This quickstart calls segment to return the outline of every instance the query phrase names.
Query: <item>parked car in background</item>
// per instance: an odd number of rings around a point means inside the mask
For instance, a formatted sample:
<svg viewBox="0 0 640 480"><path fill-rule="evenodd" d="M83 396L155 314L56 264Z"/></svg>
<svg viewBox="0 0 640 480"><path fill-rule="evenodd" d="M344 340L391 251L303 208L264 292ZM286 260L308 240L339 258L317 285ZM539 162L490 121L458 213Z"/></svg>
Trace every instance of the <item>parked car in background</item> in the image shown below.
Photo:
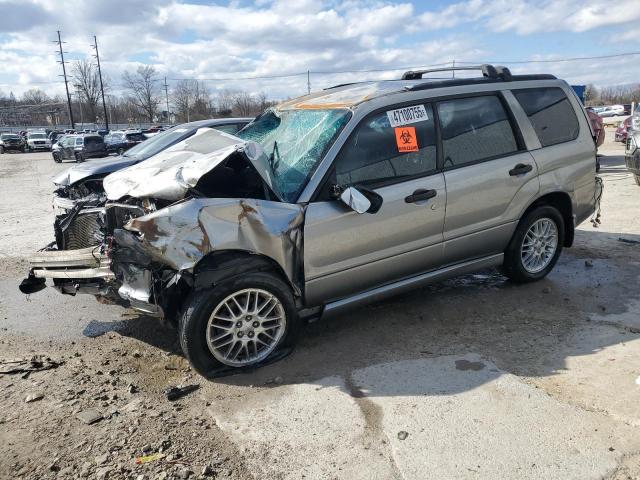
<svg viewBox="0 0 640 480"><path fill-rule="evenodd" d="M158 134L126 151L123 155L113 158L76 165L61 173L53 179L56 188L54 198L54 205L63 210L72 208L78 200L84 198L88 195L98 197L104 196L102 181L108 174L143 161L181 141L194 135L201 128L212 128L232 134L236 133L254 119L250 118L220 118L193 122L179 125Z"/></svg>
<svg viewBox="0 0 640 480"><path fill-rule="evenodd" d="M88 133L90 134L67 135L52 153L53 158L56 163L60 163L64 160L73 160L79 163L91 158L100 158L108 155L104 139L96 133Z"/></svg>
<svg viewBox="0 0 640 480"><path fill-rule="evenodd" d="M48 137L52 144L53 146L57 142L58 138L65 134L64 131L56 130L52 131L48 134Z"/></svg>
<svg viewBox="0 0 640 480"><path fill-rule="evenodd" d="M634 177L636 184L640 186L640 108L636 108L635 112L630 118L630 128L628 129L625 150L625 163L628 170Z"/></svg>
<svg viewBox="0 0 640 480"><path fill-rule="evenodd" d="M625 118L615 130L614 139L617 142L626 142L627 137L628 135L628 131L631 125L631 115L630 117Z"/></svg>
<svg viewBox="0 0 640 480"><path fill-rule="evenodd" d="M26 148L29 152L33 151L42 150L51 151L52 143L47 136L46 132L42 131L43 132L28 132L26 139Z"/></svg>
<svg viewBox="0 0 640 480"><path fill-rule="evenodd" d="M107 201L101 208L81 203L64 223L51 248L33 255L28 278L20 286L25 294L44 288L45 278L53 279L58 291L71 295L86 293L98 296L100 301L123 305L176 321L181 349L195 370L208 378L257 367L282 357L292 350L301 321L360 310L369 303L450 277L497 266L516 284L542 280L554 267L563 249L573 245L575 227L593 215L600 188L595 173L596 151L585 110L569 85L551 75L512 75L507 68L482 65L482 77L445 80L422 79L433 71L408 71L400 81L363 82L338 86L288 101L266 111L234 137L211 129L197 131L193 136L146 161L109 175L103 182ZM83 250L69 250L63 242L93 218L99 229Z"/></svg>
<svg viewBox="0 0 640 480"><path fill-rule="evenodd" d="M26 144L24 138L17 134L11 133L0 133L0 154L11 151L17 152L21 152L25 150Z"/></svg>
<svg viewBox="0 0 640 480"><path fill-rule="evenodd" d="M23 137L15 133L2 133L0 136L0 154L7 152L23 152L25 148L26 143Z"/></svg>
<svg viewBox="0 0 640 480"><path fill-rule="evenodd" d="M608 106L601 110L601 111L596 112L603 118L616 116L620 116L625 114L625 109L623 105L611 105L613 106Z"/></svg>
<svg viewBox="0 0 640 480"><path fill-rule="evenodd" d="M116 153L121 156L126 151L147 139L140 131L117 131L107 134L104 138L108 153Z"/></svg>
<svg viewBox="0 0 640 480"><path fill-rule="evenodd" d="M605 136L605 131L602 118L592 109L588 108L586 110L593 132L593 137L597 147L601 146L604 142Z"/></svg>

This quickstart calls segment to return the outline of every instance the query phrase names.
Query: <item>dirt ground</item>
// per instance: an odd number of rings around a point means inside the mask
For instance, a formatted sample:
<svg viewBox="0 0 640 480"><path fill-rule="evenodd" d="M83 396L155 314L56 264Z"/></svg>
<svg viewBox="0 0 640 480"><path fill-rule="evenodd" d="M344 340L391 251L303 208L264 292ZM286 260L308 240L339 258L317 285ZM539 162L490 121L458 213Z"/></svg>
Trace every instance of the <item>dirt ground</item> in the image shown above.
<svg viewBox="0 0 640 480"><path fill-rule="evenodd" d="M499 478L640 479L640 189L624 168L623 147L608 140L601 150L604 185L601 225L581 224L573 248L565 250L555 270L542 282L516 287L494 270L442 282L333 320L311 324L303 329L297 350L287 358L253 373L207 382L190 370L177 345L175 329L159 320L97 302L90 296L67 297L49 289L27 297L16 289L26 270L24 257L52 240L51 177L70 164L56 165L48 154L4 154L0 163L0 372L14 359L42 355L62 365L29 374L0 374L0 479L90 478L111 479L231 478L236 479L494 479ZM162 393L168 386L198 384L200 389L174 402ZM135 457L160 453L160 458L136 465ZM93 414L95 423L83 421Z"/></svg>

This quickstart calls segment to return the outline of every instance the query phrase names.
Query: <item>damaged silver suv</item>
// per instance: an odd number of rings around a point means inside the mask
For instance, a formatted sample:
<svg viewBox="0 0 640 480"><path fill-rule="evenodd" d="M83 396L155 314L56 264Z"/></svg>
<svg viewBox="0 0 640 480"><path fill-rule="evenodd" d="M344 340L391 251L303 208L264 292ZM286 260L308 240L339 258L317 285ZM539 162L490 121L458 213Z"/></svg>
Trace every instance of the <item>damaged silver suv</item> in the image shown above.
<svg viewBox="0 0 640 480"><path fill-rule="evenodd" d="M27 294L43 288L47 278L64 294L88 293L148 313L178 320L180 341L185 354L199 374L210 377L257 366L284 356L292 347L300 321L333 315L384 297L445 278L497 265L515 282L539 281L553 268L563 248L572 245L575 227L594 212L596 193L596 150L586 114L568 84L550 75L512 75L507 68L487 65L463 68L482 70L482 77L430 80L421 77L430 71L407 71L400 80L341 85L283 103L268 110L235 136L212 130L204 130L146 161L109 175L104 181L107 203L80 203L56 223L56 242L31 258L31 271L20 287Z"/></svg>

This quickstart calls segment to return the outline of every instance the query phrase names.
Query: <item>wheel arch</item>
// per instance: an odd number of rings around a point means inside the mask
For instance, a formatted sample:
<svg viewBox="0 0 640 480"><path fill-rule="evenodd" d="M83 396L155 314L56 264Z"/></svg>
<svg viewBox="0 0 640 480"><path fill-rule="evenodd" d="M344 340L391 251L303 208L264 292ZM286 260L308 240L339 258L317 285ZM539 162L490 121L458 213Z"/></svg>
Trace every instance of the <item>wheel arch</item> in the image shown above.
<svg viewBox="0 0 640 480"><path fill-rule="evenodd" d="M524 218L528 213L539 206L546 205L554 207L561 213L564 223L565 230L563 246L570 247L573 245L575 230L573 218L573 206L571 198L568 193L560 191L553 191L545 194L537 198L525 209L520 218Z"/></svg>
<svg viewBox="0 0 640 480"><path fill-rule="evenodd" d="M225 280L250 272L269 272L275 274L286 284L291 288L294 295L299 290L288 278L280 265L273 259L265 255L243 250L222 250L210 253L202 258L193 268L193 289L197 290L205 288L210 288L220 281Z"/></svg>

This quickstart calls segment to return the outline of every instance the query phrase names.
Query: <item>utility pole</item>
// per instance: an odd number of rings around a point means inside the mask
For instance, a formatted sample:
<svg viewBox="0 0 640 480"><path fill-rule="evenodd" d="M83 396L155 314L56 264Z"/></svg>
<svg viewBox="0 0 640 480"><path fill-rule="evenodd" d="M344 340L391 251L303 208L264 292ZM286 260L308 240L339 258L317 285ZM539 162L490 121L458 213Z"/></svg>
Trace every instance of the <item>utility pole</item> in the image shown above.
<svg viewBox="0 0 640 480"><path fill-rule="evenodd" d="M58 43L59 49L60 60L59 62L62 66L64 79L67 98L68 109L69 117L71 124L71 128L75 130L75 124L73 116L72 108L71 103L71 99L68 87L68 83L64 58L64 53L62 49L62 44L60 31L57 31L58 40L52 43Z"/></svg>
<svg viewBox="0 0 640 480"><path fill-rule="evenodd" d="M168 90L167 79L165 75L164 80L164 86L166 102L167 122L167 123L171 123L170 119L169 106Z"/></svg>
<svg viewBox="0 0 640 480"><path fill-rule="evenodd" d="M100 84L102 100L103 109L105 122L105 127L108 132L109 128L109 121L107 113L105 98L104 92L103 83L101 72L101 68L98 49L97 40L96 36L94 34L94 43L93 47L96 53L95 57L97 61L97 65L98 69Z"/></svg>
<svg viewBox="0 0 640 480"><path fill-rule="evenodd" d="M307 74L307 84L308 94L312 93L311 92L310 74L310 72L308 69Z"/></svg>

